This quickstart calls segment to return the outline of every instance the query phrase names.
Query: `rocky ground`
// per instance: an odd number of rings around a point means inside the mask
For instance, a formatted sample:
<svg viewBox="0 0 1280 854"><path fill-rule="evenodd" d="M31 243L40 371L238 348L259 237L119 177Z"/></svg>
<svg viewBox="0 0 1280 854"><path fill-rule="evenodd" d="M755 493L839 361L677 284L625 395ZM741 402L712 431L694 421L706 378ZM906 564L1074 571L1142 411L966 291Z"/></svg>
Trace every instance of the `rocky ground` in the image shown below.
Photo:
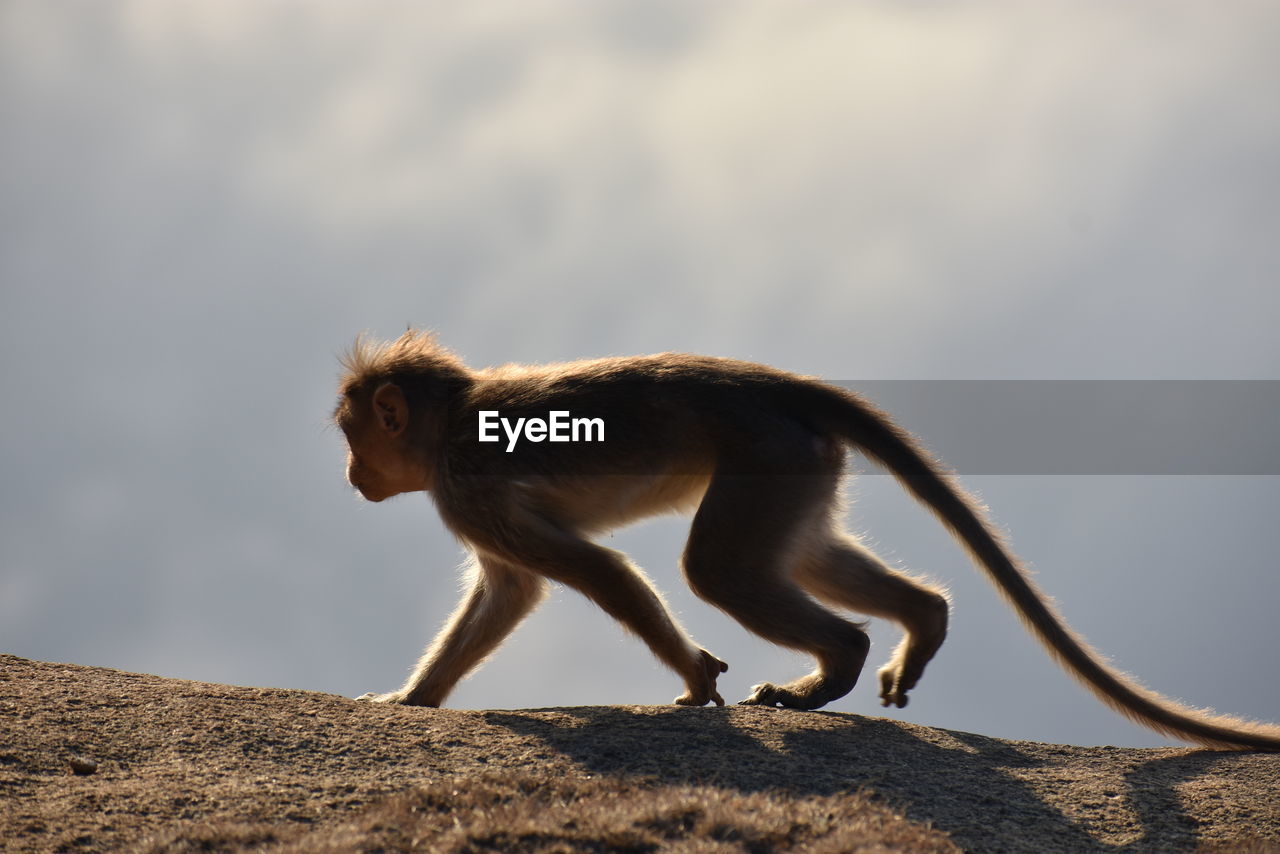
<svg viewBox="0 0 1280 854"><path fill-rule="evenodd" d="M0 655L0 847L5 851L661 851L879 851L984 850L1044 852L1228 850L1280 851L1280 756L1174 749L1083 748L1002 740L844 714L752 708L605 707L502 711L412 709L371 705L323 694L195 683Z"/></svg>

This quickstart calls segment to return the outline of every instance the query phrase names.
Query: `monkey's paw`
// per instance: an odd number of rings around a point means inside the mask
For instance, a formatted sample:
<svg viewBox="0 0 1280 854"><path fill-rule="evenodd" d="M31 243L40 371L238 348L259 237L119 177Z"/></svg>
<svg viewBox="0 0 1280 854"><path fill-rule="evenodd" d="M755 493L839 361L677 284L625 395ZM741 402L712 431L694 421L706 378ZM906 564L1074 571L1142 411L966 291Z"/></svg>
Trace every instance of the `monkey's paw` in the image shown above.
<svg viewBox="0 0 1280 854"><path fill-rule="evenodd" d="M774 697L775 686L769 683L762 683L752 687L752 694L739 702L738 705L763 705L776 707L777 703Z"/></svg>
<svg viewBox="0 0 1280 854"><path fill-rule="evenodd" d="M751 695L740 701L738 705L758 705L772 707L800 707L799 699L790 692L771 683L766 682L753 686Z"/></svg>
<svg viewBox="0 0 1280 854"><path fill-rule="evenodd" d="M743 705L757 705L805 710L817 709L847 694L854 684L856 677L837 680L820 673L815 673L782 686L766 682L753 686L751 695L738 704Z"/></svg>
<svg viewBox="0 0 1280 854"><path fill-rule="evenodd" d="M900 668L891 664L883 667L877 672L881 688L880 693L882 707L896 706L898 708L904 708L908 703L907 692L911 686L902 685Z"/></svg>
<svg viewBox="0 0 1280 854"><path fill-rule="evenodd" d="M403 692L398 692L378 693L370 692L355 698L357 702L386 703L401 704L405 704L405 697Z"/></svg>
<svg viewBox="0 0 1280 854"><path fill-rule="evenodd" d="M687 691L682 695L674 700L674 704L689 706L702 706L712 701L717 707L725 704L723 699L716 689L716 680L721 673L727 672L729 665L702 649L701 654L701 660L703 671L696 687L691 681Z"/></svg>

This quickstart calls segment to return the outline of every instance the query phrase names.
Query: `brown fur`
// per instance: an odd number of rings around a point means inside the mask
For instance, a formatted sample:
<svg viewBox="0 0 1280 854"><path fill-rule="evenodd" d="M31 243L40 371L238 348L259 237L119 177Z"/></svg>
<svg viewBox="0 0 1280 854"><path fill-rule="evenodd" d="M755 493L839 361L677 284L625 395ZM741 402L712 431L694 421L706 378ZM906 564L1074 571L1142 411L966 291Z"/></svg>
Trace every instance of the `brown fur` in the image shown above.
<svg viewBox="0 0 1280 854"><path fill-rule="evenodd" d="M842 389L760 365L725 359L673 354L471 371L427 334L410 331L393 343L358 341L347 358L335 418L349 442L348 481L370 501L423 489L431 494L446 525L466 543L475 557L469 592L401 690L367 699L416 705L439 706L459 680L491 653L542 597L548 578L577 589L643 639L657 657L683 677L686 690L675 702L689 705L722 704L715 680L728 666L690 640L647 579L624 555L593 543L591 536L650 514L694 511L682 569L693 591L769 641L810 653L818 661L814 672L785 685L759 684L745 703L815 709L846 694L858 680L870 644L864 630L819 603L898 621L907 633L878 678L882 704L902 707L946 635L949 603L941 589L891 569L841 529L839 492L847 447L852 446L888 469L959 538L1054 657L1112 707L1155 730L1212 746L1280 750L1280 728L1187 709L1143 688L1110 667L1066 626L986 520L984 509L913 438L867 401ZM478 442L478 412L497 409L505 417L545 416L552 409L605 420L605 442L571 444L523 441L514 449Z"/></svg>

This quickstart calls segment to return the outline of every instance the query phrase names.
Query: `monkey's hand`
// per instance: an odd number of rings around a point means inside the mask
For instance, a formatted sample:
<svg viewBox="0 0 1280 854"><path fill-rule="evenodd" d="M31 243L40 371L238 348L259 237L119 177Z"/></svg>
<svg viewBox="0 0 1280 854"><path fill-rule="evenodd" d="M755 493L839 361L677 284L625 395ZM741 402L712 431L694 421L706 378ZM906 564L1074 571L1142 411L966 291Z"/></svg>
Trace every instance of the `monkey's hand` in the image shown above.
<svg viewBox="0 0 1280 854"><path fill-rule="evenodd" d="M717 706L724 706L724 700L715 688L718 675L728 670L728 665L704 650L701 650L701 673L697 674L694 679L689 681L686 692L674 700L675 704L689 706L702 706L712 701Z"/></svg>
<svg viewBox="0 0 1280 854"><path fill-rule="evenodd" d="M402 691L397 691L379 694L371 692L355 698L358 702L406 704L406 694Z"/></svg>
<svg viewBox="0 0 1280 854"><path fill-rule="evenodd" d="M416 693L407 687L397 691L379 694L370 692L354 699L358 702L381 703L423 707L438 708L442 701L420 693Z"/></svg>

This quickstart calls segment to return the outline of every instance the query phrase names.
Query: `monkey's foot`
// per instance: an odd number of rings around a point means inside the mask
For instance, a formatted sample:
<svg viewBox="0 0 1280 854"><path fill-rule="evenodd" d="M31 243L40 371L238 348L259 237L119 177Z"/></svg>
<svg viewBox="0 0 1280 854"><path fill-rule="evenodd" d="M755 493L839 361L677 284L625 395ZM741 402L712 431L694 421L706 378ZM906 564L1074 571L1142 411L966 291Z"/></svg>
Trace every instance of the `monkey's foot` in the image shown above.
<svg viewBox="0 0 1280 854"><path fill-rule="evenodd" d="M742 705L759 705L807 710L817 709L848 693L856 680L835 680L826 674L815 673L797 680L784 686L778 686L771 683L762 683L753 687L751 695L738 704Z"/></svg>
<svg viewBox="0 0 1280 854"><path fill-rule="evenodd" d="M889 662L878 670L882 706L904 708L908 702L907 693L916 687L927 665L941 646L946 636L949 617L949 603L942 594L935 594L929 601L931 606L895 650Z"/></svg>
<svg viewBox="0 0 1280 854"><path fill-rule="evenodd" d="M898 668L891 665L887 665L878 671L880 686L881 707L895 706L902 709L908 704L907 688L900 686Z"/></svg>
<svg viewBox="0 0 1280 854"><path fill-rule="evenodd" d="M908 703L908 692L914 689L922 676L926 664L936 649L936 644L922 654L919 647L909 644L897 652L889 662L878 670L881 703L883 707L895 706L903 709Z"/></svg>
<svg viewBox="0 0 1280 854"><path fill-rule="evenodd" d="M892 660L878 671L881 703L883 707L895 706L903 709L908 703L908 692L916 687L923 668L916 669L914 673L908 673L904 667Z"/></svg>
<svg viewBox="0 0 1280 854"><path fill-rule="evenodd" d="M689 706L702 706L711 702L720 707L726 703L716 689L716 681L719 674L727 672L728 665L704 650L701 650L701 672L689 684L685 693L674 700L674 704Z"/></svg>

